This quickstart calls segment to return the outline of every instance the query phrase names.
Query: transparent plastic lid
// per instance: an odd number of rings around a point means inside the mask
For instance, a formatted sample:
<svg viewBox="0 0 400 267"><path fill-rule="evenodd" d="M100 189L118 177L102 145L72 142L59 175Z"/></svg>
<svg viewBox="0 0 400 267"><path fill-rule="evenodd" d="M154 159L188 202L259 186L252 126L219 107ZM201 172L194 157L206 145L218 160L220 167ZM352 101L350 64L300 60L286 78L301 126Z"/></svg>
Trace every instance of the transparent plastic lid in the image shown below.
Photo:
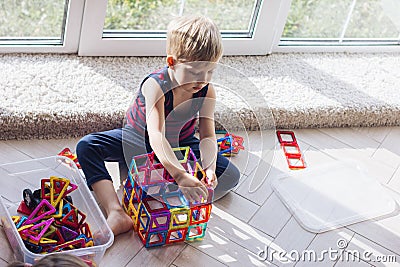
<svg viewBox="0 0 400 267"><path fill-rule="evenodd" d="M308 168L304 170L288 173L287 176L278 178L272 181L272 185L273 189L299 223L307 230L315 233L319 233L366 220L392 214L398 214L398 206L394 200L383 186L379 183L375 177L365 171L363 164L352 160L342 160L312 168Z"/></svg>

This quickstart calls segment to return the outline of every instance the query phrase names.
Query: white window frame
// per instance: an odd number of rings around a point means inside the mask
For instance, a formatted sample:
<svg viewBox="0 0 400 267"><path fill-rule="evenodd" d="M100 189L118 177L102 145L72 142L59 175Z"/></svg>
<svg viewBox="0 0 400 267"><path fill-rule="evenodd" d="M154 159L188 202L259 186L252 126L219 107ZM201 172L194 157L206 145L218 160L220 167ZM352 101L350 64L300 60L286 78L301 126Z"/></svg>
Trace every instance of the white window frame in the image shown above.
<svg viewBox="0 0 400 267"><path fill-rule="evenodd" d="M59 39L24 38L16 38L6 41L0 40L0 53L77 53L82 56L165 56L165 33L155 31L150 35L146 32L142 34L135 32L134 37L125 35L118 38L103 37L103 28L108 0L66 0L68 5L68 11L65 24L64 35L60 43ZM224 50L224 55L264 55L277 52L283 53L302 52L400 52L400 36L396 39L345 39L344 34L353 9L349 10L347 21L343 27L342 36L338 39L289 39L281 38L291 6L291 0L263 0L260 5L254 28L251 36L247 36L247 31L237 31L238 35L222 31Z"/></svg>
<svg viewBox="0 0 400 267"><path fill-rule="evenodd" d="M153 36L142 37L138 35L134 38L111 38L103 37L103 27L106 15L107 0L86 0L78 55L83 56L161 56L165 55L165 33L157 33ZM281 36L291 0L263 0L260 5L258 15L253 33L251 37L237 38L232 38L225 35L222 31L224 50L224 55L264 55L270 53L276 38ZM283 18L283 24L276 25L276 23L282 23Z"/></svg>
<svg viewBox="0 0 400 267"><path fill-rule="evenodd" d="M340 52L357 53L381 53L400 52L400 40L396 41L388 40L385 44L384 40L380 40L375 42L369 40L365 42L359 41L361 42L354 41L341 45L333 45L329 42L320 41L317 46L316 44L307 40L301 41L302 40L290 41L281 41L275 44L272 50L273 53L314 53L335 52L342 53Z"/></svg>
<svg viewBox="0 0 400 267"><path fill-rule="evenodd" d="M344 24L339 38L321 39L323 38L286 38L280 39L284 28L281 29L282 30L279 38L275 39L272 48L272 52L288 53L299 52L400 52L400 34L396 41L395 39L377 38L374 39L370 38L344 38L345 34L349 25L350 20L354 10L357 0L353 0L349 9L346 20ZM283 22L283 15L279 20L278 24L284 27L286 22L290 8L289 4L289 8L285 9L286 15Z"/></svg>
<svg viewBox="0 0 400 267"><path fill-rule="evenodd" d="M62 37L60 42L58 38L51 39L35 38L28 37L26 38L15 38L5 41L0 40L0 53L77 53L78 49L81 29L85 0L66 0L68 5L64 31L64 35Z"/></svg>

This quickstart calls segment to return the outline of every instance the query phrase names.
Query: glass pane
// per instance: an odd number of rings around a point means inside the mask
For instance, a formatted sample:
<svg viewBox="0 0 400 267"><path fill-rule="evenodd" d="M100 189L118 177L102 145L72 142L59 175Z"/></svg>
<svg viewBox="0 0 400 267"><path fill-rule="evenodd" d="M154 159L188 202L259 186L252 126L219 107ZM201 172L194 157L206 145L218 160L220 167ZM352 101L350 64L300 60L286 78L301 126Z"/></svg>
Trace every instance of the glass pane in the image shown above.
<svg viewBox="0 0 400 267"><path fill-rule="evenodd" d="M349 38L398 38L400 33L400 1L396 0L367 0L362 1L358 0L356 4L348 27L344 37Z"/></svg>
<svg viewBox="0 0 400 267"><path fill-rule="evenodd" d="M165 30L172 16L179 15L180 1L174 0L148 0L144 1L130 0L108 0L104 30Z"/></svg>
<svg viewBox="0 0 400 267"><path fill-rule="evenodd" d="M250 30L249 26L252 19L254 7L257 1L251 0L216 0L187 0L185 4L184 14L199 14L205 15L209 17L214 20L221 30L244 30L248 31Z"/></svg>
<svg viewBox="0 0 400 267"><path fill-rule="evenodd" d="M149 0L145 1L127 0L108 0L108 5L104 28L106 30L166 30L166 27L173 16L177 16L181 14L203 14L213 19L222 30L249 30L249 26L252 20L254 6L257 1L253 0L160 0Z"/></svg>
<svg viewBox="0 0 400 267"><path fill-rule="evenodd" d="M329 0L293 0L292 3L282 37L303 38L339 38L346 20L352 0L339 0L335 1Z"/></svg>
<svg viewBox="0 0 400 267"><path fill-rule="evenodd" d="M61 39L63 33L64 23L64 13L66 1L64 0L0 0L0 37L14 38L19 37L52 37L52 38L56 37Z"/></svg>
<svg viewBox="0 0 400 267"><path fill-rule="evenodd" d="M360 0L356 1L350 0L341 0L337 1L323 0L293 0L289 14L282 37L291 38L340 38L353 2L355 3L354 9L351 14L349 23L344 36L346 38L398 38L400 33L400 0Z"/></svg>

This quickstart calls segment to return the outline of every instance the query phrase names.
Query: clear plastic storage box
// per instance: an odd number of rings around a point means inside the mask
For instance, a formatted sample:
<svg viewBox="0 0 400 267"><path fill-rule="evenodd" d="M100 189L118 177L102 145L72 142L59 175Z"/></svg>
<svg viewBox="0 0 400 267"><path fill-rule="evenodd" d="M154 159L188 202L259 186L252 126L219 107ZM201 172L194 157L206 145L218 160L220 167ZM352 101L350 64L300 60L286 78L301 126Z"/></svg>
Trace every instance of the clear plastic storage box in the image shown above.
<svg viewBox="0 0 400 267"><path fill-rule="evenodd" d="M79 187L68 195L72 197L74 205L87 216L86 221L90 226L94 241L94 247L81 248L58 253L68 253L94 262L98 266L107 248L111 246L113 242L113 234L108 225L93 196L89 190L84 179L72 160L64 157L56 156L52 157L44 158L14 163L0 165L0 215L1 223L15 254L17 260L23 261L27 263L33 263L47 254L34 254L26 248L11 218L12 215L17 215L17 209L23 198L22 193L25 188L29 188L33 191L40 188L41 179L56 176L68 178L71 183L75 184Z"/></svg>
<svg viewBox="0 0 400 267"><path fill-rule="evenodd" d="M272 186L275 192L283 202L302 227L311 232L320 233L363 221L386 216L397 215L399 211L396 202L387 189L379 183L379 178L371 172L367 171L368 167L361 162L348 159L342 159L330 163L322 164L316 167L313 166L301 171L294 171L283 177L280 177L272 181Z"/></svg>

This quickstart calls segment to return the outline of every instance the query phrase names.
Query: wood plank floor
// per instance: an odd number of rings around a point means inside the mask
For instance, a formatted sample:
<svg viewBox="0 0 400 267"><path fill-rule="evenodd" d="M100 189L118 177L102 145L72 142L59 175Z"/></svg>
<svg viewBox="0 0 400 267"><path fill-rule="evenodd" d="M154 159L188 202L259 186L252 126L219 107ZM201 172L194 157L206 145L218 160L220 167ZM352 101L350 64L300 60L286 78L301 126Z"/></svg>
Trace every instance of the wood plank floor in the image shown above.
<svg viewBox="0 0 400 267"><path fill-rule="evenodd" d="M246 150L231 160L243 170L240 184L232 192L214 204L212 214L204 240L199 242L185 243L153 249L144 248L135 233L127 233L116 237L113 246L106 253L100 266L250 266L400 266L400 215L396 214L377 219L357 223L323 233L317 234L305 230L289 211L271 186L271 179L290 173L281 148L277 144L269 153L264 155L272 165L262 164L256 159L261 155L260 147L261 137L259 132L237 133L245 137ZM382 127L376 128L310 129L293 130L309 168L344 158L354 159L368 166L368 172L379 180L387 189L388 193L400 204L400 127ZM0 141L0 164L54 155L66 146L74 150L77 139L56 140ZM338 249L337 244L339 239L345 240L347 246L339 250L339 254L333 261L326 255L322 261L312 262L306 260L294 261L289 257L282 257L275 253L271 259L264 261L257 256L260 250L291 253L312 250L320 254L329 248ZM4 266L13 261L13 253L2 228L0 228L0 266ZM252 176L258 167L270 172L265 181L254 188ZM112 164L108 165L117 188L119 184L118 171ZM356 260L346 259L348 252L359 251ZM8 186L3 180L1 186ZM362 257L364 252L369 257Z"/></svg>

